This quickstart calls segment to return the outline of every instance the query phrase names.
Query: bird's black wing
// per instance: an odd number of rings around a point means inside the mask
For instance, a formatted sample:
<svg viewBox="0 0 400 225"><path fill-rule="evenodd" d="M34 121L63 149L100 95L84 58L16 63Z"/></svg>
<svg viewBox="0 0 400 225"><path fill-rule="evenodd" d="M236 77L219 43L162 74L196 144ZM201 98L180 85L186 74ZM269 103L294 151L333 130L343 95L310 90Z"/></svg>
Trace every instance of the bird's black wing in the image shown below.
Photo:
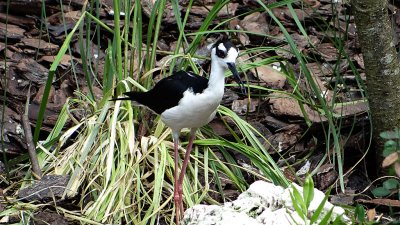
<svg viewBox="0 0 400 225"><path fill-rule="evenodd" d="M183 93L189 89L195 93L201 93L207 88L208 84L208 79L192 73L183 71L179 71L168 77L161 79L152 89L147 92L129 92L123 93L126 95L132 100L137 102L149 108L155 112L160 114L166 110L175 106L179 103L180 99L183 98Z"/></svg>

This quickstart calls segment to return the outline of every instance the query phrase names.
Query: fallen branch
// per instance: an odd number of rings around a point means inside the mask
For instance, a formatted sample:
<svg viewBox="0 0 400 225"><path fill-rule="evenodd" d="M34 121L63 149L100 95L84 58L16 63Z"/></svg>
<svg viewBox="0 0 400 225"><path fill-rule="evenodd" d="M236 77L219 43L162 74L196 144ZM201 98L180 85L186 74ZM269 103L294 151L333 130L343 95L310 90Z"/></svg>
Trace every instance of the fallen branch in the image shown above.
<svg viewBox="0 0 400 225"><path fill-rule="evenodd" d="M28 91L27 95L27 99L25 107L25 111L23 115L21 117L21 121L24 129L25 137L27 145L30 161L31 161L33 176L40 179L42 176L42 172L39 165L35 147L33 140L31 128L29 119L28 115L29 109L30 85Z"/></svg>

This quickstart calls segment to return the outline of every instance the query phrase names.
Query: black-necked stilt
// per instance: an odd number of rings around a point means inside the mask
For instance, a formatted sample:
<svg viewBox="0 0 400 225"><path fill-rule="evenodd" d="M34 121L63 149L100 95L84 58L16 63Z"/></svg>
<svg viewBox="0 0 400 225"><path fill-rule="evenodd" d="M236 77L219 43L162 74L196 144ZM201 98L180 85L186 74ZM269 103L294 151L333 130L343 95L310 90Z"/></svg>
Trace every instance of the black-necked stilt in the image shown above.
<svg viewBox="0 0 400 225"><path fill-rule="evenodd" d="M209 79L197 75L190 72L180 71L159 81L153 88L147 92L129 92L123 93L128 97L113 99L116 100L131 100L136 102L149 108L156 113L161 115L161 119L167 126L171 128L174 142L174 157L175 165L174 180L175 184L174 191L174 198L176 210L177 225L183 213L182 195L183 191L182 185L196 131L199 128L210 122L214 117L224 94L224 89L225 79L224 72L229 69L240 86L242 93L246 93L245 88L238 74L235 64L236 59L238 56L238 50L229 40L219 40L211 46L211 70ZM191 128L190 136L188 145L180 174L178 177L178 151L179 137L180 131L184 128Z"/></svg>

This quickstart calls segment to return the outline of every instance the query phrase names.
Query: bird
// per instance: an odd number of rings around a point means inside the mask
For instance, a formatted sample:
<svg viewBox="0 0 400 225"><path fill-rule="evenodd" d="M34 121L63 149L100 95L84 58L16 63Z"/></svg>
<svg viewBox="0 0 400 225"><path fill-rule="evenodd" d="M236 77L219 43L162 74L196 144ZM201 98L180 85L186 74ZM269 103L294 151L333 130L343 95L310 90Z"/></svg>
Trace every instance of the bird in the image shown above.
<svg viewBox="0 0 400 225"><path fill-rule="evenodd" d="M234 78L240 87L242 94L247 95L246 90L237 70L235 62L239 54L239 49L227 38L217 40L217 41L209 46L211 53L211 69L209 79L199 75L181 70L176 72L169 76L162 79L150 90L146 92L142 92L132 91L123 93L126 97L111 99L114 100L130 100L138 104L146 107L160 115L161 121L171 129L174 146L174 200L176 211L176 224L179 225L179 221L184 212L182 194L183 196L183 181L186 169L189 162L190 154L197 129L209 123L215 116L219 105L224 95L225 79L225 71L230 70ZM183 128L190 128L190 135L180 174L178 173L179 151L179 137L180 133Z"/></svg>

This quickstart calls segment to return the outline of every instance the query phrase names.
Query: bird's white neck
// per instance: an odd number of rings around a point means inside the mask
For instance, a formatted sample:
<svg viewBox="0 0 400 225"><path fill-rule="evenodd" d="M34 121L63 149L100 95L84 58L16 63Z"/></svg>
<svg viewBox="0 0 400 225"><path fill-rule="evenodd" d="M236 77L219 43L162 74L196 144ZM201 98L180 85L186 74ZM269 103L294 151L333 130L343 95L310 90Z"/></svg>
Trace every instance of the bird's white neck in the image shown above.
<svg viewBox="0 0 400 225"><path fill-rule="evenodd" d="M224 91L225 76L224 73L226 69L222 67L216 59L213 59L211 63L211 70L207 89L212 92L214 92L212 93L219 96L222 98Z"/></svg>

